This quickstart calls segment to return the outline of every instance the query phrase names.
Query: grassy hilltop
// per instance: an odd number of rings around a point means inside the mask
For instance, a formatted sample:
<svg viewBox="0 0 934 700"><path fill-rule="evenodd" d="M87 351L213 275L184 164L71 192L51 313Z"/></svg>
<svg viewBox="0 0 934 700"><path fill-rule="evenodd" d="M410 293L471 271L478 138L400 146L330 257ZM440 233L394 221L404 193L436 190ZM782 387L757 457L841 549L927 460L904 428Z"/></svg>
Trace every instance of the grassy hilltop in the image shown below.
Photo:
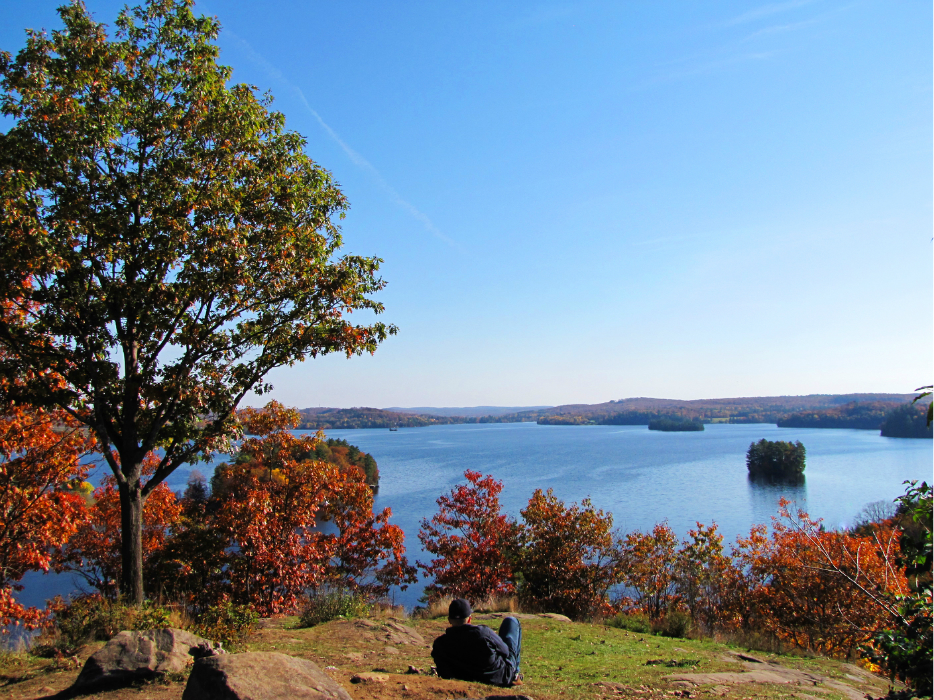
<svg viewBox="0 0 934 700"><path fill-rule="evenodd" d="M355 700L441 700L445 698L479 698L491 695L526 695L538 700L574 700L588 698L641 698L651 700L674 697L739 699L744 698L820 698L824 700L859 700L884 696L890 684L856 665L818 657L777 655L709 641L663 637L593 624L568 622L560 616L520 615L523 626L522 668L525 676L524 686L505 689L429 676L431 641L448 626L444 618L412 620L386 616L353 620L337 620L310 628L296 629L297 618L270 619L250 637L245 646L248 651L275 651L312 660L346 688ZM22 656L8 657L0 671L0 698L60 698L77 676L80 663L103 643L83 647L76 661L65 659L58 661ZM180 699L187 679L182 675L145 685L95 693L99 700ZM476 614L475 622L496 628L503 613ZM408 673L409 666L423 673Z"/></svg>

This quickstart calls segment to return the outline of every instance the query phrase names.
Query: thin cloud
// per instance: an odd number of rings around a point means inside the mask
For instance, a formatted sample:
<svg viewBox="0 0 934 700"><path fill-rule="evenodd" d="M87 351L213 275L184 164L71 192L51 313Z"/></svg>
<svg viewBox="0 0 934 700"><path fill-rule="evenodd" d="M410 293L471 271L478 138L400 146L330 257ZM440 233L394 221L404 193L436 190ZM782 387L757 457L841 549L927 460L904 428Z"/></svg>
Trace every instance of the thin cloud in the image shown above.
<svg viewBox="0 0 934 700"><path fill-rule="evenodd" d="M517 18L513 24L514 28L519 28L549 24L565 21L574 16L577 9L574 5L558 4L544 4L534 8Z"/></svg>
<svg viewBox="0 0 934 700"><path fill-rule="evenodd" d="M821 21L821 17L799 22L777 25L760 29L745 37L742 41L745 42L752 40L761 36L789 32L815 25Z"/></svg>
<svg viewBox="0 0 934 700"><path fill-rule="evenodd" d="M293 93L334 142L338 144L352 162L370 175L395 204L407 212L424 226L427 231L440 240L460 252L464 252L461 246L438 229L429 216L403 198L393 186L389 184L376 167L361 154L346 143L332 127L326 123L317 111L312 107L301 89L287 78L273 65L253 49L251 45L231 30L226 29L223 34L236 40L247 53L252 60L263 68L269 76L283 85Z"/></svg>
<svg viewBox="0 0 934 700"><path fill-rule="evenodd" d="M775 51L764 51L760 52L748 52L720 59L715 59L696 63L679 70L671 70L663 74L659 74L648 80L646 84L651 84L682 79L702 75L708 75L724 69L748 62L766 60L781 52ZM684 61L674 62L664 65L665 68L676 63L687 63L694 59L685 59Z"/></svg>
<svg viewBox="0 0 934 700"><path fill-rule="evenodd" d="M811 4L815 0L793 0L786 2L768 4L748 11L732 18L720 24L719 26L728 27L744 24Z"/></svg>
<svg viewBox="0 0 934 700"><path fill-rule="evenodd" d="M680 235L666 236L641 240L631 241L629 245L648 251L653 251L661 249L669 248L673 246L687 243L702 238L707 238L702 234L684 234Z"/></svg>

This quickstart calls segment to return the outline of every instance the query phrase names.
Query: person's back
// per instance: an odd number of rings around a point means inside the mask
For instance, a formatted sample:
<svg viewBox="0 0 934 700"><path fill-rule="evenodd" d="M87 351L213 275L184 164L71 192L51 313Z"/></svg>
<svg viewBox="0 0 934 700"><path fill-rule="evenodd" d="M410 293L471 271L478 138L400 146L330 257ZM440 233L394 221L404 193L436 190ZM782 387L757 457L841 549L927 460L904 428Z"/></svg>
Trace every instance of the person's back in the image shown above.
<svg viewBox="0 0 934 700"><path fill-rule="evenodd" d="M505 619L499 635L487 626L470 624L472 610L465 599L456 599L451 605L449 612L449 621L451 625L442 636L436 638L431 651L440 677L480 682L501 686L508 686L515 683L518 675L521 641L521 630L517 619L510 617Z"/></svg>
<svg viewBox="0 0 934 700"><path fill-rule="evenodd" d="M433 645L432 654L440 676L446 678L454 678L503 686L508 684L511 679L509 675L510 669L505 660L508 655L508 649L499 637L488 627L480 625L465 624L449 627L444 634L436 639Z"/></svg>

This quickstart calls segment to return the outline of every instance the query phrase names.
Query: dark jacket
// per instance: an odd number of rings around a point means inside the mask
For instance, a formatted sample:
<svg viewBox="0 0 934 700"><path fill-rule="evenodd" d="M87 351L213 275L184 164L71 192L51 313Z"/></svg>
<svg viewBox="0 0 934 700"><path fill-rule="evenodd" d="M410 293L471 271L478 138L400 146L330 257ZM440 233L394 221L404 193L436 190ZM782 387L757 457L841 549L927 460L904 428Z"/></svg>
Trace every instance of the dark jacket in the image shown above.
<svg viewBox="0 0 934 700"><path fill-rule="evenodd" d="M443 678L451 678L485 683L500 686L508 686L512 679L513 671L508 648L502 639L489 626L465 624L454 627L449 627L443 635L435 639L432 649L432 655L439 674Z"/></svg>

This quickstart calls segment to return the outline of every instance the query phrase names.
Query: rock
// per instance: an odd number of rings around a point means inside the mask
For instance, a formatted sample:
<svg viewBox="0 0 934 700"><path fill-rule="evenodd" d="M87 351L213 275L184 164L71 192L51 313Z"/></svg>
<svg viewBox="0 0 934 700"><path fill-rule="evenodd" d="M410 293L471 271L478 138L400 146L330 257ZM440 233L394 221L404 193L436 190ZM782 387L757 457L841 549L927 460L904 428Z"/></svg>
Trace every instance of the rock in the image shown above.
<svg viewBox="0 0 934 700"><path fill-rule="evenodd" d="M230 654L201 659L194 664L181 700L351 700L349 693L329 677L313 662L275 652L251 652L240 654Z"/></svg>
<svg viewBox="0 0 934 700"><path fill-rule="evenodd" d="M74 684L77 689L97 685L118 684L140 679L149 679L165 673L184 671L193 661L196 654L223 653L219 646L200 637L179 629L168 628L156 630L134 631L122 631L88 659Z"/></svg>
<svg viewBox="0 0 934 700"><path fill-rule="evenodd" d="M426 640L414 629L392 621L384 624L382 639L392 644L399 645L409 645L422 646L426 644Z"/></svg>
<svg viewBox="0 0 934 700"><path fill-rule="evenodd" d="M717 685L750 683L773 684L787 684L799 686L822 686L828 691L834 691L850 700L864 700L865 693L837 680L813 673L785 667L779 664L736 653L742 660L746 670L741 672L688 673L667 675L663 678L673 684L683 681L696 685L713 684Z"/></svg>
<svg viewBox="0 0 934 700"><path fill-rule="evenodd" d="M556 620L564 622L571 622L571 619L567 616L555 613L544 613L539 616L541 617Z"/></svg>
<svg viewBox="0 0 934 700"><path fill-rule="evenodd" d="M407 671L404 673L408 674L421 675L422 671L418 668L412 665L409 665Z"/></svg>
<svg viewBox="0 0 934 700"><path fill-rule="evenodd" d="M386 673L378 672L361 672L351 677L350 681L353 683L386 683L388 680L388 676Z"/></svg>
<svg viewBox="0 0 934 700"><path fill-rule="evenodd" d="M219 643L215 644L208 641L203 641L191 649L189 653L194 660L215 656L226 653Z"/></svg>

